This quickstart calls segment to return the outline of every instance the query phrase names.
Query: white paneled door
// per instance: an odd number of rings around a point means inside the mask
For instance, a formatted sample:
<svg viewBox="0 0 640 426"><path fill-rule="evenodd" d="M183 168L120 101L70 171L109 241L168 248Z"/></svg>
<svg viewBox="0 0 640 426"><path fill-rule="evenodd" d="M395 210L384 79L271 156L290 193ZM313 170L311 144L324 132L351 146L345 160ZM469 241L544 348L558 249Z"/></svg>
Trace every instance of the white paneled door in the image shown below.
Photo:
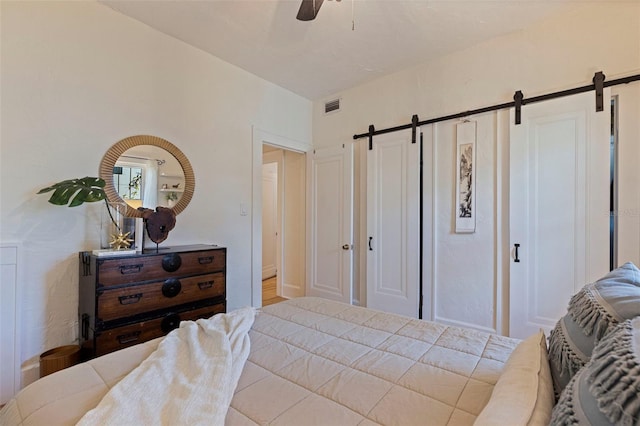
<svg viewBox="0 0 640 426"><path fill-rule="evenodd" d="M522 124L514 125L514 111L511 111L510 140L510 336L524 338L542 329L548 332L565 312L570 297L588 282L592 282L608 272L609 240L609 149L610 117L607 101L603 112L595 112L595 93L580 94L524 106L522 110ZM605 90L604 99L610 99L609 91Z"/></svg>
<svg viewBox="0 0 640 426"><path fill-rule="evenodd" d="M372 148L367 155L367 234L368 238L367 257L367 307L417 318L419 309L419 162L420 151L419 142L412 143L411 130L374 136Z"/></svg>
<svg viewBox="0 0 640 426"><path fill-rule="evenodd" d="M310 220L311 225L309 242L310 250L309 275L307 281L306 295L322 297L348 303L352 303L353 249L353 144L345 144L332 148L318 149L308 156L309 186L308 210L312 216Z"/></svg>

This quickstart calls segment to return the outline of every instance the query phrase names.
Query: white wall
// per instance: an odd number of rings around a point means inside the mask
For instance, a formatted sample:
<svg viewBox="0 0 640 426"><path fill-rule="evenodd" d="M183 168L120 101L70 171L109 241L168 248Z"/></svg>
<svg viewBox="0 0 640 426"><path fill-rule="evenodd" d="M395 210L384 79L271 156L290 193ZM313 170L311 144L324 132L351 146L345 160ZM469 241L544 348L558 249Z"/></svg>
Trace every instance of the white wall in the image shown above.
<svg viewBox="0 0 640 426"><path fill-rule="evenodd" d="M432 297L426 292L425 300L430 301L433 320L475 327L497 332L497 325L491 311L495 309L495 297L496 273L494 261L498 244L496 231L499 226L494 215L497 196L495 189L496 179L496 158L495 145L496 121L495 114L489 113L470 118L476 121L476 159L475 163L476 177L476 231L471 234L455 234L455 171L453 166L456 160L456 120L425 127L423 131L432 133L434 150L432 166L435 186L433 218L435 246L432 263ZM431 244L431 238L425 238L425 244Z"/></svg>
<svg viewBox="0 0 640 426"><path fill-rule="evenodd" d="M332 99L338 96L342 99L342 111L325 116L322 102L314 102L313 137L315 147L328 147L351 140L354 134L366 133L369 125L374 124L378 129L410 123L413 114L418 114L421 120L511 101L515 90L523 90L525 98L552 91L589 84L595 72L602 70L608 79L640 72L640 4L636 2L592 2L576 4L572 10L528 29L495 39L407 70L375 80L327 98ZM425 234L429 257L425 263L434 265L426 274L427 284L432 286L432 292L425 295L431 317L441 321L507 333L508 304L508 169L508 123L503 112L470 117L478 122L477 233L469 235L454 235L452 222L455 142L454 120L423 128L433 143L433 169L424 170L432 179L433 193L424 193L428 208L433 208L434 239ZM636 84L615 89L624 97L626 120L622 125L625 135L620 149L623 162L620 167L625 213L620 259L640 262L640 202L636 183L640 180L637 164L640 152L636 146L640 137L638 89ZM366 235L362 235L356 248L366 246ZM355 200L360 203L366 202L361 193ZM357 142L365 146L366 138Z"/></svg>
<svg viewBox="0 0 640 426"><path fill-rule="evenodd" d="M70 209L49 204L45 195L35 195L41 187L67 178L97 175L100 159L110 146L125 137L147 133L164 138L178 146L191 161L196 177L195 194L188 208L177 217L177 224L164 245L211 243L228 246L228 309L251 304L251 269L246 266L251 258L252 216L240 216L240 203L252 208L252 126L310 145L312 104L307 100L94 2L22 2L0 2L2 51L1 148L0 240L22 240L26 265L22 281L22 360L27 360L52 347L71 342L76 336L78 292L78 251L98 247L99 206L93 204Z"/></svg>

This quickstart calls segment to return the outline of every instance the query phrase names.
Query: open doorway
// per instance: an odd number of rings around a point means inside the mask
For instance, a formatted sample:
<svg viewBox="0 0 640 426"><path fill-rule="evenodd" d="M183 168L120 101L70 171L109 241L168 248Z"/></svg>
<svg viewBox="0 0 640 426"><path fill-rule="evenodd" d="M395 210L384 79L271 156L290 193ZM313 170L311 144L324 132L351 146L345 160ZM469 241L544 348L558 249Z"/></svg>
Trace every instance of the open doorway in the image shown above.
<svg viewBox="0 0 640 426"><path fill-rule="evenodd" d="M262 305L265 306L287 300L281 296L283 291L278 285L278 267L282 260L279 224L282 220L282 208L280 208L279 198L283 197L279 188L282 183L282 179L277 179L282 171L284 154L283 150L264 144L263 149L262 182Z"/></svg>
<svg viewBox="0 0 640 426"><path fill-rule="evenodd" d="M305 279L305 190L306 162L304 154L288 150L267 144L263 144L262 185L262 305L264 306L282 301L286 299L304 295Z"/></svg>
<svg viewBox="0 0 640 426"><path fill-rule="evenodd" d="M251 237L251 306L262 307L262 180L263 150L264 144L284 150L285 154L291 151L299 156L289 156L289 159L296 158L301 161L298 184L302 193L300 199L305 200L303 206L299 210L299 215L303 217L299 222L299 228L297 232L293 231L291 235L297 235L296 240L303 243L289 244L285 235L289 230L285 229L281 237L285 242L284 251L290 250L294 247L298 247L298 261L289 263L285 254L284 269L281 275L286 277L288 268L297 268L295 275L298 282L292 283L298 295L289 295L291 283L285 281L281 288L285 297L296 297L305 295L307 276L307 265L306 254L308 250L307 246L308 224L306 200L307 196L307 169L306 165L307 157L312 151L311 143L288 138L253 127L252 132L252 197L251 220L252 224ZM286 176L293 176L290 168L285 160L284 171ZM285 223L287 223L287 211L285 210Z"/></svg>

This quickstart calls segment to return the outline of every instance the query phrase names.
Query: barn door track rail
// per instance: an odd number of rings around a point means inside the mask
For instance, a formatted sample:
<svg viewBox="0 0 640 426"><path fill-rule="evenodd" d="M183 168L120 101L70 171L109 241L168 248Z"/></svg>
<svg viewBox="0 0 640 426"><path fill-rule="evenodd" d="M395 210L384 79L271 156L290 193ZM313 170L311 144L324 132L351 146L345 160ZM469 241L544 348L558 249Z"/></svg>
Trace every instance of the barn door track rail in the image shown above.
<svg viewBox="0 0 640 426"><path fill-rule="evenodd" d="M605 81L605 76L602 71L598 71L594 75L592 84L565 90L550 93L529 98L525 98L523 92L519 90L515 92L512 102L503 103L440 117L419 121L417 115L413 115L411 123L394 127L376 130L373 124L369 126L367 133L357 134L353 135L354 140L367 137L369 140L369 150L372 150L373 136L409 129L412 129L412 142L415 143L416 137L416 127L454 119L463 118L473 115L510 108L515 108L515 125L521 124L521 112L524 105L577 94L594 90L596 98L596 111L603 111L604 107L603 88L640 81L640 74L633 75L608 81Z"/></svg>

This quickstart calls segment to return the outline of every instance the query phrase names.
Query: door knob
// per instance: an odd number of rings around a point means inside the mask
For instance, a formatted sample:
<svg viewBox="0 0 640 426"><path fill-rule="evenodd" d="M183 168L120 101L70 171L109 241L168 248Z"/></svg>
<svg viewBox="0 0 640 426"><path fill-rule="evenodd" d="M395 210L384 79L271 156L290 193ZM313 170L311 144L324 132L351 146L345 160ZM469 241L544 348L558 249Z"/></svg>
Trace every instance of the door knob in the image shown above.
<svg viewBox="0 0 640 426"><path fill-rule="evenodd" d="M342 247L343 250L348 250L352 247L348 244L344 244Z"/></svg>

